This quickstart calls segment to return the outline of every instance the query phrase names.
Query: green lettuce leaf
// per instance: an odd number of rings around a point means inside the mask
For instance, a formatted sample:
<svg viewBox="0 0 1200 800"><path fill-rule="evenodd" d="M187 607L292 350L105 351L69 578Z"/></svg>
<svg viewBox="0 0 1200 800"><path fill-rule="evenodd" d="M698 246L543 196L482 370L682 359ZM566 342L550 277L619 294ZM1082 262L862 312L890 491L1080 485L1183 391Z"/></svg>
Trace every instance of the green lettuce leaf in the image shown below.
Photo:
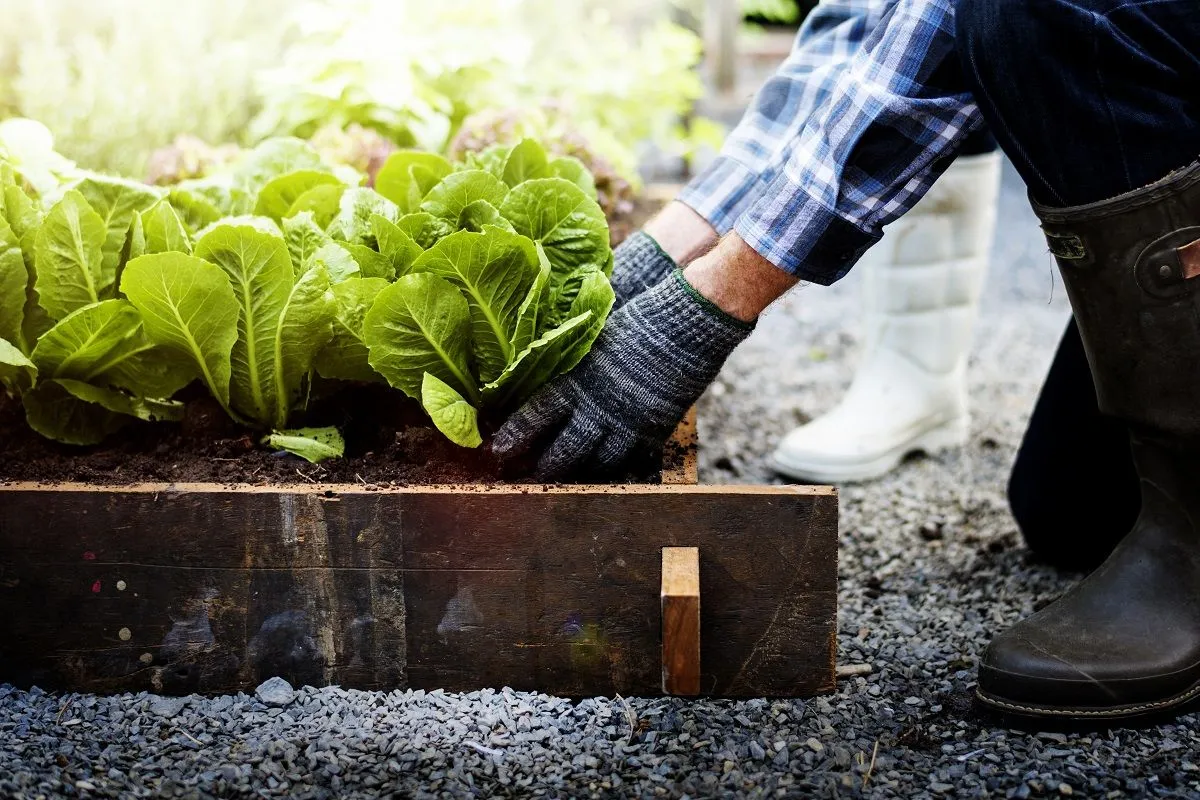
<svg viewBox="0 0 1200 800"><path fill-rule="evenodd" d="M212 220L204 225L195 226L193 230L198 231L225 216L250 215L254 206L254 195L232 185L231 176L217 175L210 177L183 181L171 188L168 196L180 192L184 192L197 201L202 200L216 212Z"/></svg>
<svg viewBox="0 0 1200 800"><path fill-rule="evenodd" d="M594 315L589 311L571 319L544 334L538 339L530 344L498 378L484 387L483 398L486 403L502 409L514 409L524 403L538 388L563 372L560 368L567 354L573 354L583 348L585 341L589 347L594 338L592 320Z"/></svg>
<svg viewBox="0 0 1200 800"><path fill-rule="evenodd" d="M529 239L488 225L482 233L460 232L445 237L413 263L413 273L428 272L446 279L459 289L468 302L471 319L471 348L481 381L486 382L496 378L517 355L513 345L521 306L538 276L539 268L537 250Z"/></svg>
<svg viewBox="0 0 1200 800"><path fill-rule="evenodd" d="M277 365L274 371L275 421L277 428L285 424L293 408L304 405L305 390L318 352L328 343L332 335L334 308L328 273L318 265L302 276L291 289L284 307L276 323L273 340L274 351L272 356Z"/></svg>
<svg viewBox="0 0 1200 800"><path fill-rule="evenodd" d="M103 257L102 266L102 287L114 285L118 262L133 216L147 210L164 196L163 191L135 181L103 176L92 176L81 181L74 187L103 221L106 233L102 248Z"/></svg>
<svg viewBox="0 0 1200 800"><path fill-rule="evenodd" d="M314 188L325 186L343 187L342 183L334 176L326 172L310 170L302 170L274 178L263 187L258 195L254 213L280 221L292 213L298 201Z"/></svg>
<svg viewBox="0 0 1200 800"><path fill-rule="evenodd" d="M108 411L150 422L163 421L178 422L183 419L185 406L182 402L138 397L116 390L99 387L88 383L66 379L56 379L51 382L59 385L75 398L83 402L99 405Z"/></svg>
<svg viewBox="0 0 1200 800"><path fill-rule="evenodd" d="M552 269L541 245L536 245L538 264L538 270L536 278L519 308L512 343L513 352L519 354L550 326L547 322L551 311L550 300L551 296L550 282Z"/></svg>
<svg viewBox="0 0 1200 800"><path fill-rule="evenodd" d="M142 215L138 214L133 217L120 255L116 272L114 278L114 286L119 288L124 271L130 261L147 253L147 244Z"/></svg>
<svg viewBox="0 0 1200 800"><path fill-rule="evenodd" d="M342 435L335 427L325 428L305 428L290 430L278 430L263 438L262 443L275 449L287 451L312 463L317 463L328 458L341 458L344 454L345 444Z"/></svg>
<svg viewBox="0 0 1200 800"><path fill-rule="evenodd" d="M452 387L430 373L424 373L421 388L421 403L436 427L452 442L466 448L477 448L483 443L478 427L477 409L468 402Z"/></svg>
<svg viewBox="0 0 1200 800"><path fill-rule="evenodd" d="M592 199L598 199L598 194L594 177L582 161L574 157L566 156L550 160L550 176L566 179L580 188Z"/></svg>
<svg viewBox="0 0 1200 800"><path fill-rule="evenodd" d="M586 330L581 332L574 342L564 340L555 371L556 375L565 374L575 367L590 350L603 328L615 303L615 293L606 275L601 271L591 268L586 268L580 271L581 275L573 300L563 322L587 314L591 314Z"/></svg>
<svg viewBox="0 0 1200 800"><path fill-rule="evenodd" d="M453 166L444 158L436 154L410 150L400 150L391 154L377 175L375 181L375 190L397 205L403 214L416 210L427 193L434 185L453 171ZM414 167L421 168L414 176Z"/></svg>
<svg viewBox="0 0 1200 800"><path fill-rule="evenodd" d="M114 412L97 403L82 400L73 394L59 381L44 381L21 398L27 422L34 431L47 438L66 444L80 446L97 445L129 423L134 417L125 414Z"/></svg>
<svg viewBox="0 0 1200 800"><path fill-rule="evenodd" d="M587 265L570 273L552 290L548 312L549 325L554 326L579 313L575 308L576 301L585 285L595 286L610 284L602 269L593 265Z"/></svg>
<svg viewBox="0 0 1200 800"><path fill-rule="evenodd" d="M24 334L25 309L30 281L18 237L6 221L0 216L0 337L24 351L28 350Z"/></svg>
<svg viewBox="0 0 1200 800"><path fill-rule="evenodd" d="M553 282L556 286L567 274L587 264L604 267L611 253L607 221L599 205L575 184L561 178L528 180L511 191L500 208L502 214L511 221L517 232L534 240L543 246L554 270Z"/></svg>
<svg viewBox="0 0 1200 800"><path fill-rule="evenodd" d="M503 180L504 170L513 147L497 143L480 152L467 152L465 163L467 169L474 169L486 171Z"/></svg>
<svg viewBox="0 0 1200 800"><path fill-rule="evenodd" d="M141 254L178 251L188 254L192 252L191 238L183 221L173 206L165 198L137 215L144 239L144 249Z"/></svg>
<svg viewBox="0 0 1200 800"><path fill-rule="evenodd" d="M239 304L228 276L221 268L200 258L179 253L143 255L127 264L120 288L140 313L145 331L151 341L180 355L192 363L210 391L230 416L237 418L230 407L231 353L238 338Z"/></svg>
<svg viewBox="0 0 1200 800"><path fill-rule="evenodd" d="M365 278L383 278L391 282L396 276L392 261L367 245L347 243L343 246L351 254L359 269L360 274Z"/></svg>
<svg viewBox="0 0 1200 800"><path fill-rule="evenodd" d="M396 205L373 190L366 188L351 188L342 195L339 212L326 232L336 240L372 247L376 244L371 221L373 216L380 216L392 222L399 221L400 213Z"/></svg>
<svg viewBox="0 0 1200 800"><path fill-rule="evenodd" d="M370 221L380 254L390 261L392 279L408 273L412 265L424 250L416 242L395 223L379 215L373 215Z"/></svg>
<svg viewBox="0 0 1200 800"><path fill-rule="evenodd" d="M281 223L285 241L292 264L293 274L297 277L307 271L315 254L323 247L333 241L317 223L311 211L305 211L283 219Z"/></svg>
<svg viewBox="0 0 1200 800"><path fill-rule="evenodd" d="M285 219L307 211L312 214L316 223L323 229L328 228L340 210L341 199L347 188L343 183L327 184L314 186L299 196L284 215Z"/></svg>
<svg viewBox="0 0 1200 800"><path fill-rule="evenodd" d="M515 234L515 227L502 216L497 208L486 200L478 200L464 207L459 219L459 225L462 230L480 232L487 226L497 227Z"/></svg>
<svg viewBox="0 0 1200 800"><path fill-rule="evenodd" d="M225 216L216 223L200 231L194 238L198 241L217 228L242 227L249 227L261 233L282 239L283 233L281 226L273 220L267 217L252 215Z"/></svg>
<svg viewBox="0 0 1200 800"><path fill-rule="evenodd" d="M29 390L34 384L37 378L37 369L33 362L11 343L4 339L0 339L0 384L8 393L20 395Z"/></svg>
<svg viewBox="0 0 1200 800"><path fill-rule="evenodd" d="M437 241L455 231L454 227L444 220L425 212L415 212L402 217L397 223L397 228L411 239L423 250L431 248Z"/></svg>
<svg viewBox="0 0 1200 800"><path fill-rule="evenodd" d="M503 180L511 189L528 180L550 177L553 175L545 150L537 141L530 139L524 139L510 151L506 159L502 176Z"/></svg>
<svg viewBox="0 0 1200 800"><path fill-rule="evenodd" d="M28 268L32 269L35 257L34 247L36 234L43 221L43 216L37 203L18 185L4 185L0 195L0 215L10 228L20 244Z"/></svg>
<svg viewBox="0 0 1200 800"><path fill-rule="evenodd" d="M105 222L92 208L83 195L75 191L69 191L50 211L38 231L36 239L37 289L40 304L52 319L59 320L76 309L99 301L106 296L111 282L111 277L106 281L102 264L106 233Z"/></svg>
<svg viewBox="0 0 1200 800"><path fill-rule="evenodd" d="M325 378L361 382L382 382L382 377L370 366L368 349L364 341L364 318L378 296L390 283L383 278L355 278L333 286L335 309L331 340L317 355L314 366L318 374Z"/></svg>
<svg viewBox="0 0 1200 800"><path fill-rule="evenodd" d="M32 354L32 358L46 378L68 378L87 382L136 353L143 342L138 341L142 328L142 320L137 310L127 301L118 299L101 302L78 309L65 317L40 339ZM154 346L146 341L143 350Z"/></svg>
<svg viewBox="0 0 1200 800"><path fill-rule="evenodd" d="M508 193L508 188L503 181L488 172L477 170L466 170L450 174L430 191L421 204L420 210L446 221L455 229L463 228L462 219L464 210L476 201L483 200L499 208Z"/></svg>
<svg viewBox="0 0 1200 800"><path fill-rule="evenodd" d="M336 242L318 227L311 212L307 211L283 220L284 238L292 264L293 273L297 278L318 265L324 267L333 283L338 283L360 274L359 264L346 247Z"/></svg>
<svg viewBox="0 0 1200 800"><path fill-rule="evenodd" d="M294 280L291 258L284 240L246 226L220 224L197 241L196 255L218 266L229 279L238 308L237 337L231 353L232 370L230 392L232 408L266 427L283 427L316 352L331 336L332 305L324 298L329 285L328 273L319 267Z"/></svg>
<svg viewBox="0 0 1200 800"><path fill-rule="evenodd" d="M80 309L67 316L41 337L31 356L43 378L81 381L103 387L119 387L142 397L169 398L196 377L196 370L189 361L171 357L169 353L154 344L144 332L141 314L126 300L109 300Z"/></svg>
<svg viewBox="0 0 1200 800"><path fill-rule="evenodd" d="M41 334L52 324L52 320L40 304L36 289L36 235L42 224L42 216L37 206L18 186L0 186L0 216L18 242L25 269L25 305L19 316L21 332L12 342L27 353ZM14 268L9 274L8 280L14 283L18 280Z"/></svg>
<svg viewBox="0 0 1200 800"><path fill-rule="evenodd" d="M228 278L237 304L236 341L232 349L232 370L230 386L231 405L236 411L265 426L271 425L275 416L276 399L274 394L276 362L273 358L275 326L287 302L293 280L291 261L285 242L248 226L221 223L208 231L197 242L196 255L220 268Z"/></svg>
<svg viewBox="0 0 1200 800"><path fill-rule="evenodd" d="M257 197L266 185L278 177L302 171L330 172L315 149L305 141L291 137L278 137L263 141L252 150L245 154L233 173L233 187L251 197Z"/></svg>
<svg viewBox="0 0 1200 800"><path fill-rule="evenodd" d="M306 265L306 272L317 266L324 269L328 276L331 284L337 284L362 275L362 269L359 262L347 247L331 240L316 251Z"/></svg>
<svg viewBox="0 0 1200 800"><path fill-rule="evenodd" d="M52 325L52 320L40 304L36 289L36 237L43 223L43 216L37 205L18 185L4 185L0 195L0 214L18 240L28 277L26 288L26 299L22 323L23 342L13 342L28 352L41 334Z"/></svg>
<svg viewBox="0 0 1200 800"><path fill-rule="evenodd" d="M193 234L218 221L222 215L221 210L208 198L201 193L192 191L176 186L170 190L167 199L179 214L189 232Z"/></svg>
<svg viewBox="0 0 1200 800"><path fill-rule="evenodd" d="M369 364L393 386L418 401L424 373L428 372L448 383L464 396L475 400L478 396L478 390L470 369L471 312L467 301L453 284L433 274L414 273L398 279L395 283L382 290L364 319L363 336L370 353Z"/></svg>

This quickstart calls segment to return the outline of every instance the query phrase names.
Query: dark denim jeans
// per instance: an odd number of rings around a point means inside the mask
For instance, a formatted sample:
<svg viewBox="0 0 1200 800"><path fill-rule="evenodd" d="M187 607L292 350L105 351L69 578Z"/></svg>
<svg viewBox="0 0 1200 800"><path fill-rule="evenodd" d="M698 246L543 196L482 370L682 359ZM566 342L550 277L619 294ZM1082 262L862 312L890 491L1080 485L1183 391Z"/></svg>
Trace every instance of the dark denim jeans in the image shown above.
<svg viewBox="0 0 1200 800"><path fill-rule="evenodd" d="M1103 200L1146 185L1195 160L1200 152L1200 6L1193 0L957 0L956 35L964 70L980 108L1002 149L1011 158L1036 200L1049 206L1073 206Z"/></svg>
<svg viewBox="0 0 1200 800"><path fill-rule="evenodd" d="M956 0L956 35L964 72L990 129L1025 181L1034 199L1049 206L1075 206L1103 200L1139 188L1195 161L1200 153L1200 5L1194 0ZM1072 321L1065 334L1031 418L1010 479L1008 499L1029 547L1046 559L1066 566L1085 567L1098 562L1130 528L1139 510L1140 499L1125 426L1101 415L1079 335Z"/></svg>

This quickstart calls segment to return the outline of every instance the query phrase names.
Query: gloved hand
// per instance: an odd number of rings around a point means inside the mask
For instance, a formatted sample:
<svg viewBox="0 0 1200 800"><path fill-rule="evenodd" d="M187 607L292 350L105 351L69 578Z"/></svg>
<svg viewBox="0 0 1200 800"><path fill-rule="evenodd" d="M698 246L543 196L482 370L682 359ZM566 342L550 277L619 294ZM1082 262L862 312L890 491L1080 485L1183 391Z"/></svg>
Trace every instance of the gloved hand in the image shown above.
<svg viewBox="0 0 1200 800"><path fill-rule="evenodd" d="M638 296L612 315L589 355L571 372L552 381L511 417L494 437L493 450L504 459L520 455L539 443L551 441L538 462L537 475L540 480L563 479L583 472L602 473L612 471L633 455L661 445L719 371L728 356L755 326L729 316L694 290L677 268L658 284Z"/></svg>
<svg viewBox="0 0 1200 800"><path fill-rule="evenodd" d="M639 229L614 250L614 265L611 281L616 297L613 311L617 310L635 297L656 284L678 267L676 263L661 247L654 238Z"/></svg>

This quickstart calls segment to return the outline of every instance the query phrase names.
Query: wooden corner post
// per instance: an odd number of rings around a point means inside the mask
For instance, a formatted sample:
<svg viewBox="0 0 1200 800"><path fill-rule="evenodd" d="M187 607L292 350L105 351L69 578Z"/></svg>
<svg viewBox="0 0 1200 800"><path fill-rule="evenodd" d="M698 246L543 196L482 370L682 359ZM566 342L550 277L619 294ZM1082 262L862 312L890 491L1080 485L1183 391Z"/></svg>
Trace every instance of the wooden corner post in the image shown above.
<svg viewBox="0 0 1200 800"><path fill-rule="evenodd" d="M662 626L662 689L665 694L687 696L694 696L700 694L700 603L699 550L695 547L665 547L662 552L661 602Z"/></svg>

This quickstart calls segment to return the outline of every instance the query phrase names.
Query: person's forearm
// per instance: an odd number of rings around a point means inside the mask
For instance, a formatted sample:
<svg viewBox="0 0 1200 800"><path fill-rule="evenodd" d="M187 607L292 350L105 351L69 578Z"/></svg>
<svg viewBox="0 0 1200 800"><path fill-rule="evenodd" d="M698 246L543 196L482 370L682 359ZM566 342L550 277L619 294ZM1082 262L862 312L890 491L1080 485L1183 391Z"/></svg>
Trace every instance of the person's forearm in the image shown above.
<svg viewBox="0 0 1200 800"><path fill-rule="evenodd" d="M684 271L684 276L694 289L726 313L742 321L753 322L773 302L798 283L798 279L775 266L761 256L735 233L726 236L715 250L693 262Z"/></svg>
<svg viewBox="0 0 1200 800"><path fill-rule="evenodd" d="M673 201L644 226L643 230L679 265L686 265L708 252L719 242L718 234L711 224L690 207L680 201Z"/></svg>

